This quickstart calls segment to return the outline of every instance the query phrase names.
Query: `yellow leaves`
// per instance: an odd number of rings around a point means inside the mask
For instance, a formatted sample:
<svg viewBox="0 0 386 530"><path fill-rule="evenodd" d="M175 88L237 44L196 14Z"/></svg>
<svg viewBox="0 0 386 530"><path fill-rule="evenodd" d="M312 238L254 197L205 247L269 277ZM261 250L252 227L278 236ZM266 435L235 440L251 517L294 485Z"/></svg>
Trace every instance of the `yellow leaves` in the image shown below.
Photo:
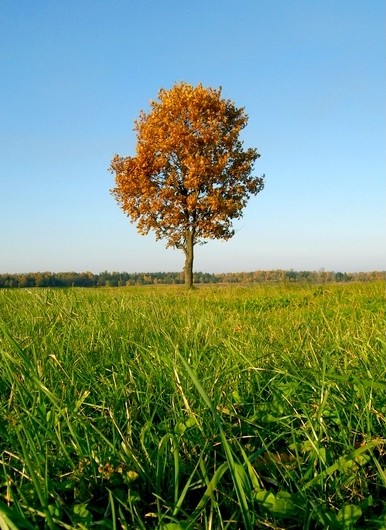
<svg viewBox="0 0 386 530"><path fill-rule="evenodd" d="M247 124L247 116L243 108L236 108L232 102L221 97L221 89L205 88L200 84L195 87L182 81L169 90L160 89L157 101L151 101L149 114L142 111L134 124L137 137L136 156L124 158L116 155L111 164L111 170L116 174L116 185L112 192L123 211L133 220L138 221L138 229L142 234L154 229L157 238L166 238L169 246L179 246L185 230L194 229L195 243L204 238L218 237L226 239L232 236L231 220L240 216L248 195L258 193L262 188L262 179L250 176L254 162L259 156L255 149L243 150L239 137L240 130Z"/></svg>
<svg viewBox="0 0 386 530"><path fill-rule="evenodd" d="M193 212L196 210L198 201L198 193L194 193L190 195L189 195L186 200L186 204L188 211Z"/></svg>

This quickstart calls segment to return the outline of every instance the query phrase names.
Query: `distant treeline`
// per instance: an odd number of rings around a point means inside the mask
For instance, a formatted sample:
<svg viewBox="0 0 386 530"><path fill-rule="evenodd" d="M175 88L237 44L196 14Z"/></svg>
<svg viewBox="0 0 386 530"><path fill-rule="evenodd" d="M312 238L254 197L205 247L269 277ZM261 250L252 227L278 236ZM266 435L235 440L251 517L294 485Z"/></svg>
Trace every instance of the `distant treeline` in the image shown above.
<svg viewBox="0 0 386 530"><path fill-rule="evenodd" d="M169 284L184 284L184 274L180 272L133 273L122 272L104 272L97 274L86 272L81 273L73 272L54 273L44 272L13 274L0 274L0 288L63 287L110 287L140 285ZM339 282L362 282L386 280L386 271L359 272L347 273L320 270L316 271L270 270L259 270L251 272L211 274L199 272L194 273L194 283L202 284L230 283L234 284L284 282L301 282L316 283Z"/></svg>

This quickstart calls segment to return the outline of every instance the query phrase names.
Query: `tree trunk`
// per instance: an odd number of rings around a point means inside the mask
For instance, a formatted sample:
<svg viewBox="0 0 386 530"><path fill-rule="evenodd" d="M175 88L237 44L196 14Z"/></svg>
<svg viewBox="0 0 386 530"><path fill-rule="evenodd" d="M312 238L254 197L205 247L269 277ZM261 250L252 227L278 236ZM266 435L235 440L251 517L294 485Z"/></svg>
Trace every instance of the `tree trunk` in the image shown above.
<svg viewBox="0 0 386 530"><path fill-rule="evenodd" d="M193 252L194 246L194 232L189 231L186 238L186 245L184 249L185 253L185 264L184 268L185 278L185 286L189 288L193 288L193 270L194 250Z"/></svg>

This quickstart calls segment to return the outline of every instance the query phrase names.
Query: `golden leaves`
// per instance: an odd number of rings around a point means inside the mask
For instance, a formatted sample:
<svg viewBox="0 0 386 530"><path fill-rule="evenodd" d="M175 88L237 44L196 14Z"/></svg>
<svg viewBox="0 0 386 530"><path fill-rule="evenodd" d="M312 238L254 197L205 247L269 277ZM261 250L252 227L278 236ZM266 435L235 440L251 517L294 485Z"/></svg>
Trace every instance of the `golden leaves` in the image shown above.
<svg viewBox="0 0 386 530"><path fill-rule="evenodd" d="M138 221L138 229L142 234L154 229L157 238L166 238L169 246L180 246L186 232L193 229L196 243L205 238L222 238L227 239L233 235L230 221L241 216L248 196L260 192L263 186L263 178L250 176L254 162L260 156L255 149L243 150L238 135L247 123L247 116L243 108L236 108L232 101L221 98L221 89L205 88L200 84L194 87L186 83L180 83L168 90L160 89L157 100L150 103L151 111L147 114L143 110L134 125L137 136L136 156L124 158L116 155L111 164L111 170L116 174L116 186L112 192L121 208L134 221Z"/></svg>

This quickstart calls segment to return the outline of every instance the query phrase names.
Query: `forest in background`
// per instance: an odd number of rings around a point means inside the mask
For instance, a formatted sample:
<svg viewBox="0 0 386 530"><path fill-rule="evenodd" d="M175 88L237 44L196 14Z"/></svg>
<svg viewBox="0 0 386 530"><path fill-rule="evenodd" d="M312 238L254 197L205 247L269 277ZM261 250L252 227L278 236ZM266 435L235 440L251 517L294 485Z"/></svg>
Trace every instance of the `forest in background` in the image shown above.
<svg viewBox="0 0 386 530"><path fill-rule="evenodd" d="M174 284L184 284L184 272L159 272L143 273L109 272L105 271L98 274L90 272L41 272L10 274L0 274L0 288L63 287L117 287L139 285ZM380 281L386 279L386 271L356 272L338 272L321 270L317 271L307 271L279 270L259 270L251 272L223 273L216 274L212 273L194 272L194 284L236 284L282 282L321 283L344 282L357 282Z"/></svg>

